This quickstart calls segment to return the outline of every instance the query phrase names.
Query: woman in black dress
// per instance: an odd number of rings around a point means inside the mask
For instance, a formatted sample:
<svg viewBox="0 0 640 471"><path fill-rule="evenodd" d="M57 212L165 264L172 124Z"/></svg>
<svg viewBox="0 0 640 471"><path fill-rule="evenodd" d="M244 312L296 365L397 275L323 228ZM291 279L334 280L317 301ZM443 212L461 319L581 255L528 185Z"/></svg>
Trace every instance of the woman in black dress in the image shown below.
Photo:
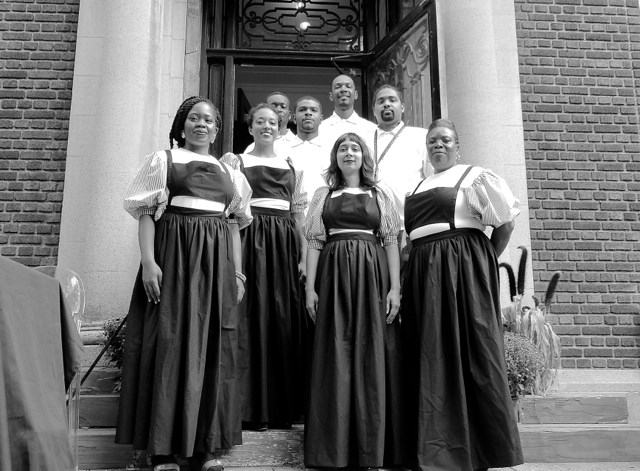
<svg viewBox="0 0 640 471"><path fill-rule="evenodd" d="M373 160L364 142L357 134L347 133L338 138L331 151L331 164L325 175L330 186L317 189L310 206L305 225L305 235L308 239L306 305L315 327L312 351L310 395L305 425L305 465L311 467L377 467L400 465L402 439L400 387L399 325L396 319L400 301L399 258L397 239L400 228L399 217L392 198L389 194L377 187L373 179Z"/></svg>
<svg viewBox="0 0 640 471"><path fill-rule="evenodd" d="M302 225L307 204L307 195L303 188L302 172L294 168L290 158L276 154L274 145L279 129L279 115L271 105L262 103L251 109L248 117L249 131L254 139L254 147L250 152L237 155L230 153L224 155L221 160L244 173L252 189L251 210L254 217L253 223L241 233L244 269L248 276L246 297L239 307L239 358L238 375L244 427L262 430L269 428L287 428L302 415L302 401L304 396L303 345L305 320L300 299L300 267L306 255L303 249L306 245L302 233Z"/></svg>
<svg viewBox="0 0 640 471"><path fill-rule="evenodd" d="M518 465L523 462L521 447L507 382L500 319L498 257L506 247L519 212L518 202L503 179L482 168L459 164L458 135L452 122L440 119L431 123L426 140L428 156L435 173L422 181L405 202L405 226L412 243L406 275L403 281L402 327L407 393L408 466L412 469L426 471L471 471ZM483 233L486 225L494 228L490 238Z"/></svg>
<svg viewBox="0 0 640 471"><path fill-rule="evenodd" d="M176 114L169 137L171 148L176 141L178 148L149 155L144 161L124 200L124 208L139 221L139 237L141 265L135 284L128 316L116 442L133 444L135 449L149 451L155 468L179 470L176 457L188 458L193 471L208 471L219 468L214 458L215 452L241 442L241 427L235 382L235 359L237 347L237 314L235 306L243 296L244 290L239 229L247 226L252 220L249 205L251 190L243 174L221 163L208 152L218 130L218 111L207 97L191 97L184 101Z"/></svg>

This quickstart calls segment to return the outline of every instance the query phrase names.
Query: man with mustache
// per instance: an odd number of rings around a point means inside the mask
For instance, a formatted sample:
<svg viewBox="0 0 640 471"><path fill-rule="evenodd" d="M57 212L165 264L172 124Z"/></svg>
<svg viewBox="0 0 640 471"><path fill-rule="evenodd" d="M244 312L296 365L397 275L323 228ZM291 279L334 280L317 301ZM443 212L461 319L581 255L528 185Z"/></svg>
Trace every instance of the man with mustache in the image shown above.
<svg viewBox="0 0 640 471"><path fill-rule="evenodd" d="M427 130L423 128L408 126L401 120L404 110L403 100L401 92L393 85L386 84L379 87L373 95L373 107L378 126L373 135L372 153L375 161L375 177L392 192L402 222L404 222L404 203L405 195L413 190L423 178L433 173L433 170L428 162L425 142Z"/></svg>
<svg viewBox="0 0 640 471"><path fill-rule="evenodd" d="M319 130L319 134L327 146L328 151L330 151L337 138L343 134L349 132L353 132L361 136L373 151L372 140L373 134L376 128L375 124L361 117L355 112L354 107L355 102L358 98L358 93L353 80L349 75L340 75L334 78L329 96L330 101L334 104L334 111L332 115L321 123Z"/></svg>

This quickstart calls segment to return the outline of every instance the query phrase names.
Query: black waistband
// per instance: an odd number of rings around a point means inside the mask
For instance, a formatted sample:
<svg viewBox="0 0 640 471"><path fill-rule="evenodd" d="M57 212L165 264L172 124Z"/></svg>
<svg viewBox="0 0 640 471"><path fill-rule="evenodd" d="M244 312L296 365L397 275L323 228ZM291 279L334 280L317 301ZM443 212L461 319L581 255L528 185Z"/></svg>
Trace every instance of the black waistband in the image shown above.
<svg viewBox="0 0 640 471"><path fill-rule="evenodd" d="M356 232L349 232L345 233L340 233L328 236L327 243L333 242L341 240L360 240L372 242L377 244L379 242L376 236L372 234Z"/></svg>
<svg viewBox="0 0 640 471"><path fill-rule="evenodd" d="M459 228L461 229L456 229L439 232L438 233L422 237L411 241L412 246L417 246L426 244L440 240L444 239L457 237L461 235L466 234L477 232L482 234L482 231L474 228Z"/></svg>

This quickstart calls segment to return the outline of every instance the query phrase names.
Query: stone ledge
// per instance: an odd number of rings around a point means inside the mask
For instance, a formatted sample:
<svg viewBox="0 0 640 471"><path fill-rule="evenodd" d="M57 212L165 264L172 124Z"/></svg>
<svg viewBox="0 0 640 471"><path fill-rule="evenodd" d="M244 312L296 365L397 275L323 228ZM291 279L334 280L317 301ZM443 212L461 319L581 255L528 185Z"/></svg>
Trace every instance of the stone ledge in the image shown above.
<svg viewBox="0 0 640 471"><path fill-rule="evenodd" d="M570 393L579 393L583 394L590 393L621 392L630 392L634 393L640 391L640 370L578 369L558 369L558 386L557 393L561 394Z"/></svg>
<svg viewBox="0 0 640 471"><path fill-rule="evenodd" d="M596 467L590 468L600 470L595 463L622 462L620 463L640 462L640 427L625 424L607 425L592 424L588 425L520 425L519 430L526 463L592 463ZM243 432L243 444L235 447L219 457L222 464L227 468L234 468L303 469L302 442L303 428L297 425L292 431L271 430L266 432ZM125 469L132 461L134 456L130 445L115 445L114 440L114 429L91 429L79 431L80 469ZM546 467L541 469L555 469Z"/></svg>
<svg viewBox="0 0 640 471"><path fill-rule="evenodd" d="M629 415L626 395L599 395L579 396L575 395L551 396L525 396L520 400L521 412L521 424L623 424L628 423Z"/></svg>
<svg viewBox="0 0 640 471"><path fill-rule="evenodd" d="M542 462L546 463L567 462L633 462L640 461L640 427L632 425L622 424L557 425L534 425L520 424L519 429L526 462Z"/></svg>

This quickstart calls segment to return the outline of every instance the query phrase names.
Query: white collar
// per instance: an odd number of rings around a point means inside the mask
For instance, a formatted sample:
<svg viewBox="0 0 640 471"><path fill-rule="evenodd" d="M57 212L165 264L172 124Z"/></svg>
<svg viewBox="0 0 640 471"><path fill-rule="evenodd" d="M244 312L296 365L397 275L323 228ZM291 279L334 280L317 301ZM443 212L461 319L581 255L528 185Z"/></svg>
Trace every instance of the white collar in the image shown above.
<svg viewBox="0 0 640 471"><path fill-rule="evenodd" d="M302 140L299 136L295 135L294 136L291 140L292 146L291 144L291 148L297 147L305 144L306 143L319 147L322 147L320 138L321 137L317 136L310 140Z"/></svg>
<svg viewBox="0 0 640 471"><path fill-rule="evenodd" d="M348 118L344 119L339 116L336 112L335 109L331 117L341 121L345 121L353 124L357 124L360 119L361 119L355 110L353 112Z"/></svg>
<svg viewBox="0 0 640 471"><path fill-rule="evenodd" d="M401 119L394 128L388 131L383 130L379 127L377 128L378 134L379 135L386 134L384 133L396 135L399 130L400 130L403 125L404 127L404 123Z"/></svg>
<svg viewBox="0 0 640 471"><path fill-rule="evenodd" d="M284 135L280 135L277 139L278 140L283 139L281 140L289 141L293 141L295 137L298 137L290 130L292 129L287 129L287 131Z"/></svg>

